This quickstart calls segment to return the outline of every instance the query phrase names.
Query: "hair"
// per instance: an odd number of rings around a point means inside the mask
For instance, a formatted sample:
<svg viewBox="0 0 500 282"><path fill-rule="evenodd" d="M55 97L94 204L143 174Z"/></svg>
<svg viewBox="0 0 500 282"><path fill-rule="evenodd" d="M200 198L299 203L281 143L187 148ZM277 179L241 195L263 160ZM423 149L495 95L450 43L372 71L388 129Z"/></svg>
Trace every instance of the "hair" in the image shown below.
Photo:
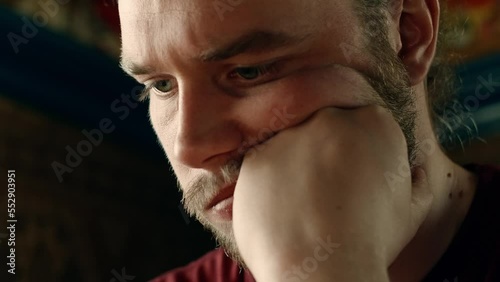
<svg viewBox="0 0 500 282"><path fill-rule="evenodd" d="M446 107L454 96L456 79L450 63L452 57L445 53L450 49L447 45L452 40L455 33L452 27L445 1L440 0L441 11L439 25L437 44L435 57L428 73L425 83L427 91L427 99L434 132L438 134L444 120L443 115ZM388 33L387 16L390 11L390 5L399 0L357 0L355 8L362 21L360 21L365 23L364 34L368 41L367 48L373 54L378 54L377 49L382 49L388 46ZM369 24L378 28L375 32L368 27Z"/></svg>
<svg viewBox="0 0 500 282"><path fill-rule="evenodd" d="M451 23L457 19L453 19L448 12L447 5L445 0L439 0L440 8L439 26L436 50L435 56L427 75L425 82L425 86L427 91L427 100L428 108L434 132L444 149L449 148L454 145L453 135L459 140L463 147L462 140L455 132L455 129L468 120L475 126L475 122L470 115L462 111L458 112L453 104L454 95L457 90L457 80L451 63L458 60L456 54L451 53L449 44L458 38L459 34L456 29L456 26ZM367 40L367 49L373 54L381 54L377 50L389 46L388 41L388 32L387 17L391 5L397 1L413 1L411 0L356 0L354 7L361 21L360 22L365 24L364 29L364 34ZM453 127L449 123L450 115L453 115ZM106 0L118 5L120 0ZM376 28L375 32L370 30L370 25ZM448 110L451 104L454 110Z"/></svg>

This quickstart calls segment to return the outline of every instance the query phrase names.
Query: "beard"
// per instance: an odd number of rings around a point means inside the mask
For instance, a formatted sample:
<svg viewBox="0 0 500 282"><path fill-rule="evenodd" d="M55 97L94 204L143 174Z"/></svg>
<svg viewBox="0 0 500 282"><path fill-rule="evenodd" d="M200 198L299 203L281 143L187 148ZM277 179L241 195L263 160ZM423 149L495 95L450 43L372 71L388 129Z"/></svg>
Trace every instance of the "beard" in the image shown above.
<svg viewBox="0 0 500 282"><path fill-rule="evenodd" d="M240 156L221 167L218 174L214 173L210 173L200 176L189 184L182 197L182 202L189 215L194 217L207 229L213 234L217 242L218 246L222 247L227 256L238 262L243 267L245 267L243 260L238 250L233 233L232 222L214 223L208 220L203 213L210 200L217 195L220 188L235 182L239 174L243 160L243 156Z"/></svg>
<svg viewBox="0 0 500 282"><path fill-rule="evenodd" d="M406 139L410 169L416 166L415 162L417 150L415 131L415 122L416 116L415 99L408 75L404 65L395 52L390 46L386 40L377 39L378 42L371 41L368 52L372 55L372 64L368 71L359 72L369 83L376 92L375 103L389 110L399 125ZM208 173L194 180L185 187L182 201L187 212L198 220L204 226L212 232L219 246L223 248L226 254L242 266L246 268L237 247L232 228L232 222L220 223L211 222L204 216L203 212L208 203L217 193L219 188L235 182L238 176L244 156L236 156L234 160L221 167L219 173Z"/></svg>

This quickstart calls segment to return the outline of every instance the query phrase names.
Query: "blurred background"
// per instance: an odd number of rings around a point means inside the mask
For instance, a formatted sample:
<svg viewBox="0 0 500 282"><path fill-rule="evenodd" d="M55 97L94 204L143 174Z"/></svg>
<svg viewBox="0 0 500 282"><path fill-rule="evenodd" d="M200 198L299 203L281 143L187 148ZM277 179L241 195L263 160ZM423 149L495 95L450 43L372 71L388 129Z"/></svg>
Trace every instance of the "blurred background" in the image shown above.
<svg viewBox="0 0 500 282"><path fill-rule="evenodd" d="M134 275L133 281L146 281L172 268L185 264L217 246L210 235L180 209L176 181L148 122L147 103L137 104L125 99L142 88L118 68L120 40L116 0L57 0L0 0L0 172L7 181L7 170L16 170L16 273L14 280L6 271L8 249L5 224L7 219L7 186L0 189L0 281L69 281L73 282L118 281L117 274ZM448 5L460 28L448 52L458 55L449 64L459 77L456 99L446 108L451 113L469 121L456 126L450 119L448 125L455 133L452 138L441 136L449 145L449 155L459 163L500 163L500 0L451 0ZM83 156L77 157L75 151L83 152ZM55 7L47 3L58 3Z"/></svg>

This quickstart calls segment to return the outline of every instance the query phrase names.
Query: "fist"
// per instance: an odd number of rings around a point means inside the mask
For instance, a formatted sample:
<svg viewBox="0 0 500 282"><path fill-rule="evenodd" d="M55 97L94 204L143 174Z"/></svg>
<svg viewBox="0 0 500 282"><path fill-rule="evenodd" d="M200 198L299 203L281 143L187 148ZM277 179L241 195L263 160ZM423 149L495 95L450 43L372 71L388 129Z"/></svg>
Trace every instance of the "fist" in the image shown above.
<svg viewBox="0 0 500 282"><path fill-rule="evenodd" d="M337 246L336 252L324 253L322 261L316 261L315 272L306 274L320 280L338 278L352 279L353 275L359 275L359 269L373 268L382 271L386 270L402 249L413 237L424 218L432 197L426 185L425 173L417 168L412 175L408 166L403 171L407 176L395 188L394 183L388 184L385 175L389 172L401 173L399 158L407 158L407 148L404 136L399 126L387 110L378 106L368 106L350 110L327 108L321 109L300 125L282 131L267 142L264 149L250 158L244 160L234 194L233 211L233 228L237 244L244 261L259 281L281 281L296 268L301 266L306 258L314 257L316 251L323 241ZM355 266L351 271L344 266Z"/></svg>

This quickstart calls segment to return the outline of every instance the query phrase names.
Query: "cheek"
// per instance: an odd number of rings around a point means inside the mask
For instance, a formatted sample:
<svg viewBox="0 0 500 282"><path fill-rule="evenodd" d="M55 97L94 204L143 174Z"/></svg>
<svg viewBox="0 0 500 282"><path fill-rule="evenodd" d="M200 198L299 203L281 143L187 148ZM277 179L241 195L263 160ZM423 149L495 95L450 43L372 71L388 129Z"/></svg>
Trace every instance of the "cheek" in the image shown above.
<svg viewBox="0 0 500 282"><path fill-rule="evenodd" d="M175 130L175 123L169 121L165 118L164 113L168 113L161 104L154 101L155 98L151 97L150 104L150 118L152 126L163 149L168 159L178 181L181 185L181 188L185 187L186 182L189 181L189 176L190 170L176 162L174 158L171 157L173 154Z"/></svg>
<svg viewBox="0 0 500 282"><path fill-rule="evenodd" d="M173 152L176 133L178 126L176 122L175 111L176 110L175 99L167 101L158 98L154 95L150 95L149 110L151 124L164 151L168 159L178 181L183 189L189 181L193 179L197 171L196 169L191 169L177 162L173 157Z"/></svg>
<svg viewBox="0 0 500 282"><path fill-rule="evenodd" d="M360 74L352 69L344 67L339 67L334 65L318 68L303 70L299 71L280 80L255 88L250 95L249 103L254 103L253 109L258 109L258 113L254 112L247 118L255 120L258 116L258 128L267 128L277 117L280 119L287 116L291 118L286 127L294 126L302 122L317 111L326 107L351 108L355 108L375 103L374 91ZM284 114L285 108L288 115Z"/></svg>
<svg viewBox="0 0 500 282"><path fill-rule="evenodd" d="M300 124L317 111L325 107L354 108L372 104L373 98L372 89L364 79L353 69L333 65L306 69L291 74L285 78L256 87L247 93L246 98L235 100L223 115L227 118L222 121L232 128L238 128L245 141L250 145L265 141L273 133ZM177 162L172 158L177 127L174 102L168 102L162 101L152 95L150 103L150 116L153 127L170 161L176 175L182 185L198 170L189 168Z"/></svg>
<svg viewBox="0 0 500 282"><path fill-rule="evenodd" d="M164 102L158 99L155 95L151 94L149 104L149 110L150 120L153 128L168 158L171 154L174 146L174 139L176 128L176 124L174 118L171 113L174 111L173 105Z"/></svg>

